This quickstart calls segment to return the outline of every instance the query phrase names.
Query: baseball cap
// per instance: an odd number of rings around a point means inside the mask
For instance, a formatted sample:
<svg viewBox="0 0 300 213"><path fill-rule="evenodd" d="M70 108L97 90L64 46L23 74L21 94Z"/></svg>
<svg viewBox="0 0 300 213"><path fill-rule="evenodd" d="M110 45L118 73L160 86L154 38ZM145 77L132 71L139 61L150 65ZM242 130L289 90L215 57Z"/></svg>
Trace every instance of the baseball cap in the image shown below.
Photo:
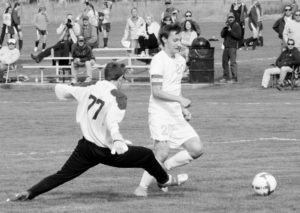
<svg viewBox="0 0 300 213"><path fill-rule="evenodd" d="M171 0L165 0L165 4L171 4L172 3Z"/></svg>
<svg viewBox="0 0 300 213"><path fill-rule="evenodd" d="M84 37L81 35L79 36L78 37L78 41L84 41Z"/></svg>
<svg viewBox="0 0 300 213"><path fill-rule="evenodd" d="M85 15L81 18L84 20L89 20L89 17Z"/></svg>
<svg viewBox="0 0 300 213"><path fill-rule="evenodd" d="M10 38L7 43L11 43L16 44L16 40L12 38Z"/></svg>
<svg viewBox="0 0 300 213"><path fill-rule="evenodd" d="M231 11L229 14L228 12L227 18L232 17L234 18L235 17L233 13Z"/></svg>
<svg viewBox="0 0 300 213"><path fill-rule="evenodd" d="M107 64L104 69L105 80L109 80L107 81L114 80L118 80L122 75L125 78L124 76L126 72L125 64L123 64L115 62L111 62Z"/></svg>

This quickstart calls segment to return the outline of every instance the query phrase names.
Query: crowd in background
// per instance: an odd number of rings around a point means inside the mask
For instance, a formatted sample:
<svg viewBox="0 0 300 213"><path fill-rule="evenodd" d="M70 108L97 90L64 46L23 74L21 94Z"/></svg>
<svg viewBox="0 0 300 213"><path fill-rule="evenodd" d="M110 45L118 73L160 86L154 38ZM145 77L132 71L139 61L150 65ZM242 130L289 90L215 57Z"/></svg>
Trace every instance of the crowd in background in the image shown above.
<svg viewBox="0 0 300 213"><path fill-rule="evenodd" d="M103 5L100 11L96 11L93 4L87 0L85 0L83 10L75 19L72 14L66 14L66 18L57 29L56 33L60 36L57 43L47 48L47 39L49 18L47 12L47 8L44 6L39 7L33 19L33 23L36 33L36 37L33 50L35 54L31 54L32 59L38 63L48 56L52 54L57 57L67 57L74 54L72 52L72 45L78 44L78 36L82 36L84 41L84 48L107 48L109 45L109 34L111 30L111 12L113 8L113 2L109 0L104 0ZM140 16L137 8L133 7L130 11L130 15L126 21L123 37L120 39L123 47L134 48L136 54L143 56L153 56L160 48L158 36L161 28L172 23L179 22L182 28L181 36L182 54L188 61L188 50L194 39L201 36L201 31L199 23L193 19L191 10L181 12L178 8L174 7L172 0L164 0L165 8L161 15L161 20L154 20L154 15L150 13L146 13L145 17ZM223 54L222 58L223 76L220 83L234 83L238 81L237 75L238 71L236 59L238 49L250 49L255 50L257 46L264 46L263 27L263 10L262 6L258 0L251 0L252 4L248 6L241 0L235 0L230 7L225 21L225 25L221 30L220 36L224 39L223 46ZM284 15L275 22L273 26L274 31L277 32L281 42L281 49L284 50L288 49L288 40L292 39L296 48L300 49L300 19L298 7L294 0L284 7ZM20 9L21 5L17 1L14 5L8 4L3 15L3 23L0 40L0 46L1 48L6 35L10 38L15 40L19 50L21 51L23 46L23 36L21 26ZM246 25L251 32L250 38L245 38ZM61 60L59 65L66 65L68 61ZM102 33L103 41L100 41L100 34ZM40 51L38 45L42 43ZM82 63L85 64L85 59L82 59ZM54 53L50 52L54 49Z"/></svg>

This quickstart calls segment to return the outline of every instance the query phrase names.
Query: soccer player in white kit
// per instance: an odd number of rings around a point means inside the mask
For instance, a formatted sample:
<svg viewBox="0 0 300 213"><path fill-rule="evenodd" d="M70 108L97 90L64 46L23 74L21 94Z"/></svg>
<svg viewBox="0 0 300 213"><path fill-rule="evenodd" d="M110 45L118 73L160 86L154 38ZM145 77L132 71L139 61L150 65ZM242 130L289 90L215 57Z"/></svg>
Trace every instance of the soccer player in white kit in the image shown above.
<svg viewBox="0 0 300 213"><path fill-rule="evenodd" d="M199 136L187 120L191 119L191 114L187 108L192 104L190 100L182 96L181 89L181 81L186 65L185 59L179 54L181 46L180 35L181 27L177 24L173 24L162 27L159 37L159 39L163 47L161 51L153 57L150 67L151 93L148 110L149 114L149 125L151 137L154 141L154 152L157 159L169 170L189 163L203 154L203 146ZM137 196L147 197L147 189L153 179L150 174L145 171L139 185L133 193ZM169 150L177 148L183 148L183 150L168 158ZM188 178L187 174L186 177L181 176L181 182L185 182Z"/></svg>
<svg viewBox="0 0 300 213"><path fill-rule="evenodd" d="M77 146L69 158L60 170L56 173L45 178L38 183L27 190L19 193L6 201L27 201L60 185L77 177L89 169L101 163L110 166L122 168L143 168L157 179L159 187L180 185L180 175L174 176L168 175L156 159L153 152L149 149L137 146L127 146L131 143L123 138L119 131L119 124L124 118L127 102L127 97L120 90L125 72L125 66L117 63L112 62L108 64L104 70L105 76L105 81L98 81L95 85L91 85L86 87L72 86L57 84L55 88L56 95L60 100L72 98L76 99L78 103L76 116L76 120L80 125L83 136L79 141Z"/></svg>

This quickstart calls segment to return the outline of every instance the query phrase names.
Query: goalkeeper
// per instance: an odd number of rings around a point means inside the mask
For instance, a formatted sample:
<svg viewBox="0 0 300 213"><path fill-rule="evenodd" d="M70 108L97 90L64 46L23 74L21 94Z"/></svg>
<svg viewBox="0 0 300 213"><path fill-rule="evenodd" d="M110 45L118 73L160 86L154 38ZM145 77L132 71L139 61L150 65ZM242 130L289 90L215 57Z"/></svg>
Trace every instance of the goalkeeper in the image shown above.
<svg viewBox="0 0 300 213"><path fill-rule="evenodd" d="M131 143L123 138L119 131L119 124L124 118L127 102L127 97L119 90L122 84L125 72L125 65L112 62L107 65L104 70L105 76L105 80L96 82L96 84L85 87L57 84L55 88L56 97L61 100L75 98L78 102L76 120L80 125L83 136L79 141L77 146L69 158L60 170L56 173L45 178L38 183L27 190L16 194L6 201L25 201L30 200L41 194L51 190L60 185L77 177L92 167L100 163L114 167L125 168L143 168L150 174L155 177L160 187L173 186L180 185L185 180L181 180L183 175L178 175L174 177L168 175L155 158L153 152L149 149L137 146L127 146Z"/></svg>

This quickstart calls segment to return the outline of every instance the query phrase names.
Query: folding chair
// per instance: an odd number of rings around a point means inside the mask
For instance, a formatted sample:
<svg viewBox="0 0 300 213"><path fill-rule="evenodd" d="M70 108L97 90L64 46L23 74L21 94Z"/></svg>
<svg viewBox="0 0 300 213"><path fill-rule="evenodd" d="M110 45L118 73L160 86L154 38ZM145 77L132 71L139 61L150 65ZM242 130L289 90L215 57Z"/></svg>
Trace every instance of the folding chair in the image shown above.
<svg viewBox="0 0 300 213"><path fill-rule="evenodd" d="M9 73L13 71L17 72L16 73L17 82L15 83L20 83L17 71L17 65L13 63L14 64L9 64L6 72L6 83L5 81L6 85L8 83Z"/></svg>
<svg viewBox="0 0 300 213"><path fill-rule="evenodd" d="M300 65L295 65L294 64L293 69L291 76L291 89L295 89L293 88L298 87L300 86Z"/></svg>

